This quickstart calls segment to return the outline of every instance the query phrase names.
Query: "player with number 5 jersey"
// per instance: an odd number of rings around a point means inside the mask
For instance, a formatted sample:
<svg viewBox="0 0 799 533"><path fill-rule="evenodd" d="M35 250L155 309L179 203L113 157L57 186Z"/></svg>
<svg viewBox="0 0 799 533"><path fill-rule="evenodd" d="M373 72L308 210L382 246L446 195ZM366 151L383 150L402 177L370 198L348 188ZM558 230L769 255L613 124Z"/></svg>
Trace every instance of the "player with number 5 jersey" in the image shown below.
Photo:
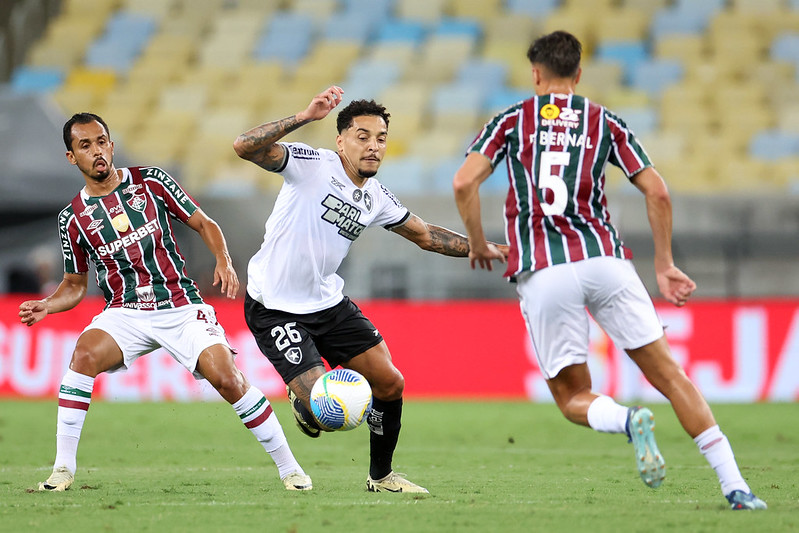
<svg viewBox="0 0 799 533"><path fill-rule="evenodd" d="M733 509L765 509L767 504L755 496L739 471L729 441L721 431L704 397L672 356L657 312L609 215L605 185L607 164L617 165L644 196L655 252L655 270L659 289L669 303L685 306L697 285L673 263L671 243L672 218L671 199L666 184L626 123L606 108L574 93L581 75L582 44L570 33L557 31L534 40L527 51L535 94L498 114L478 133L453 181L455 199L468 233L471 266L486 267L497 255L486 243L481 220L479 188L504 158L510 183L505 206L506 235L510 246L506 276L516 282L522 312L541 371L560 410L568 420L600 432L625 434L633 445L637 471L646 485L656 489L666 477L665 462L654 438L654 418L649 408L621 406L609 397L594 393L588 363L589 313L619 348L625 350L650 383L670 401L679 421L716 472L723 493Z"/></svg>
<svg viewBox="0 0 799 533"><path fill-rule="evenodd" d="M610 219L605 192L605 168L608 163L618 165L629 179L651 164L646 152L623 121L604 107L575 94L547 94L533 97L510 107L498 115L485 126L471 146L469 151L483 154L494 167L505 157L510 183L505 209L507 237L511 248L506 275L517 275L524 271L538 270L553 265L601 256L631 258L632 254L623 244Z"/></svg>
<svg viewBox="0 0 799 533"><path fill-rule="evenodd" d="M31 327L49 314L66 311L78 305L86 294L90 262L95 266L97 282L106 297L106 307L80 334L59 390L56 439L56 456L52 473L46 481L39 483L39 491L67 491L74 481L78 443L91 401L95 378L101 373L127 368L138 358L161 347L198 379L206 379L230 405L274 461L286 490L311 490L312 482L294 458L277 417L263 394L250 384L235 364L233 352L211 306L204 302L195 282L185 273L185 261L178 248L171 224L176 219L198 233L215 257L214 282L228 298L235 298L239 285L222 231L170 175L156 167L114 168L114 145L105 121L93 113L76 113L64 124L63 133L67 160L81 171L86 185L58 216L65 275L54 293L43 299L22 302L19 313L22 322Z"/></svg>

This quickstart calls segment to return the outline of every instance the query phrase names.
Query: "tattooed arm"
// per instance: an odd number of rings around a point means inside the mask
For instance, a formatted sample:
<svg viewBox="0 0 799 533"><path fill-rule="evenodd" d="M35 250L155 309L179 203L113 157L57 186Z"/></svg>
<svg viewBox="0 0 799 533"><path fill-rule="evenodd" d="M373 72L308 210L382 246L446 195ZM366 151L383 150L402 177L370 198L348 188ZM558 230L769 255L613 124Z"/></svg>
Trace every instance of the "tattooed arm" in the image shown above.
<svg viewBox="0 0 799 533"><path fill-rule="evenodd" d="M457 257L469 257L469 244L465 236L442 227L427 223L417 216L412 214L405 224L390 230L415 243L424 250L438 253L443 255ZM507 258L508 246L490 243L490 247L496 247L497 252Z"/></svg>
<svg viewBox="0 0 799 533"><path fill-rule="evenodd" d="M281 167L285 158L285 148L276 142L298 128L310 122L323 119L342 101L343 90L336 86L332 86L314 97L306 109L290 117L263 124L239 135L232 146L240 158L250 161L267 170L273 171Z"/></svg>

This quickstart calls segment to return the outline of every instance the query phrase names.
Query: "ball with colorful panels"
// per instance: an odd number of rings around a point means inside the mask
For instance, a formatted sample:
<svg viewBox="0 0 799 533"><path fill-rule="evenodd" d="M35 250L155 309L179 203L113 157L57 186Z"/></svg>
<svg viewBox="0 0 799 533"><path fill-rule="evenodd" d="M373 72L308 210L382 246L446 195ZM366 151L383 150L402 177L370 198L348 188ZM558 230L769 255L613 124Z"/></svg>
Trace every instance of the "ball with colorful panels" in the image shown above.
<svg viewBox="0 0 799 533"><path fill-rule="evenodd" d="M349 369L335 369L324 374L318 378L311 390L310 401L312 411L317 420L328 429L339 431L351 430L362 424L366 419L372 407L372 390L367 380L359 373Z"/></svg>

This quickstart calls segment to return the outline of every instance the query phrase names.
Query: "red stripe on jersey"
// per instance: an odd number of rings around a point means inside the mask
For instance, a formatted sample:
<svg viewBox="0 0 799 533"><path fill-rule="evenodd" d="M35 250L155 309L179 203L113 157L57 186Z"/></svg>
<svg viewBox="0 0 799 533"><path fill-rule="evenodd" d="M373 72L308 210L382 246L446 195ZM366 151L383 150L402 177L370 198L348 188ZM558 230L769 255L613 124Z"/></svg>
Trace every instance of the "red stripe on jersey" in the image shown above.
<svg viewBox="0 0 799 533"><path fill-rule="evenodd" d="M87 411L91 403L63 399L59 398L58 405L60 407L70 408L83 410Z"/></svg>
<svg viewBox="0 0 799 533"><path fill-rule="evenodd" d="M269 404L262 414L248 422L243 423L248 429L252 429L260 425L267 420L270 415L272 414L273 410L271 405Z"/></svg>
<svg viewBox="0 0 799 533"><path fill-rule="evenodd" d="M191 303L186 296L184 289L180 286L181 273L171 259L166 249L162 246L165 228L161 226L156 207L155 191L150 190L151 180L144 181L139 167L131 167L130 170L133 177L133 182L141 184L148 199L144 214L147 220L158 220L159 224L158 230L152 236L156 243L155 252L155 257L158 268L166 281L165 286L175 307ZM169 218L167 216L168 233L174 236ZM180 253L175 242L176 252Z"/></svg>

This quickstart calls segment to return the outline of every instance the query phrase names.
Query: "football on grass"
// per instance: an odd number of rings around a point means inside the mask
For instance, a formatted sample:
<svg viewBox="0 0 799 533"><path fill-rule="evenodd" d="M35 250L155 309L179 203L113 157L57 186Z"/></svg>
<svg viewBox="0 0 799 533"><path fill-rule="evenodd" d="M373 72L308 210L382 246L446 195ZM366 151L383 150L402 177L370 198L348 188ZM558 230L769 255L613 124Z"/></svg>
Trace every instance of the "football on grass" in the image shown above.
<svg viewBox="0 0 799 533"><path fill-rule="evenodd" d="M362 424L366 419L372 407L372 391L368 382L360 373L347 369L337 369L328 372L319 377L312 388L310 399L311 407L314 415L320 423L330 429L342 431L351 430Z"/></svg>

